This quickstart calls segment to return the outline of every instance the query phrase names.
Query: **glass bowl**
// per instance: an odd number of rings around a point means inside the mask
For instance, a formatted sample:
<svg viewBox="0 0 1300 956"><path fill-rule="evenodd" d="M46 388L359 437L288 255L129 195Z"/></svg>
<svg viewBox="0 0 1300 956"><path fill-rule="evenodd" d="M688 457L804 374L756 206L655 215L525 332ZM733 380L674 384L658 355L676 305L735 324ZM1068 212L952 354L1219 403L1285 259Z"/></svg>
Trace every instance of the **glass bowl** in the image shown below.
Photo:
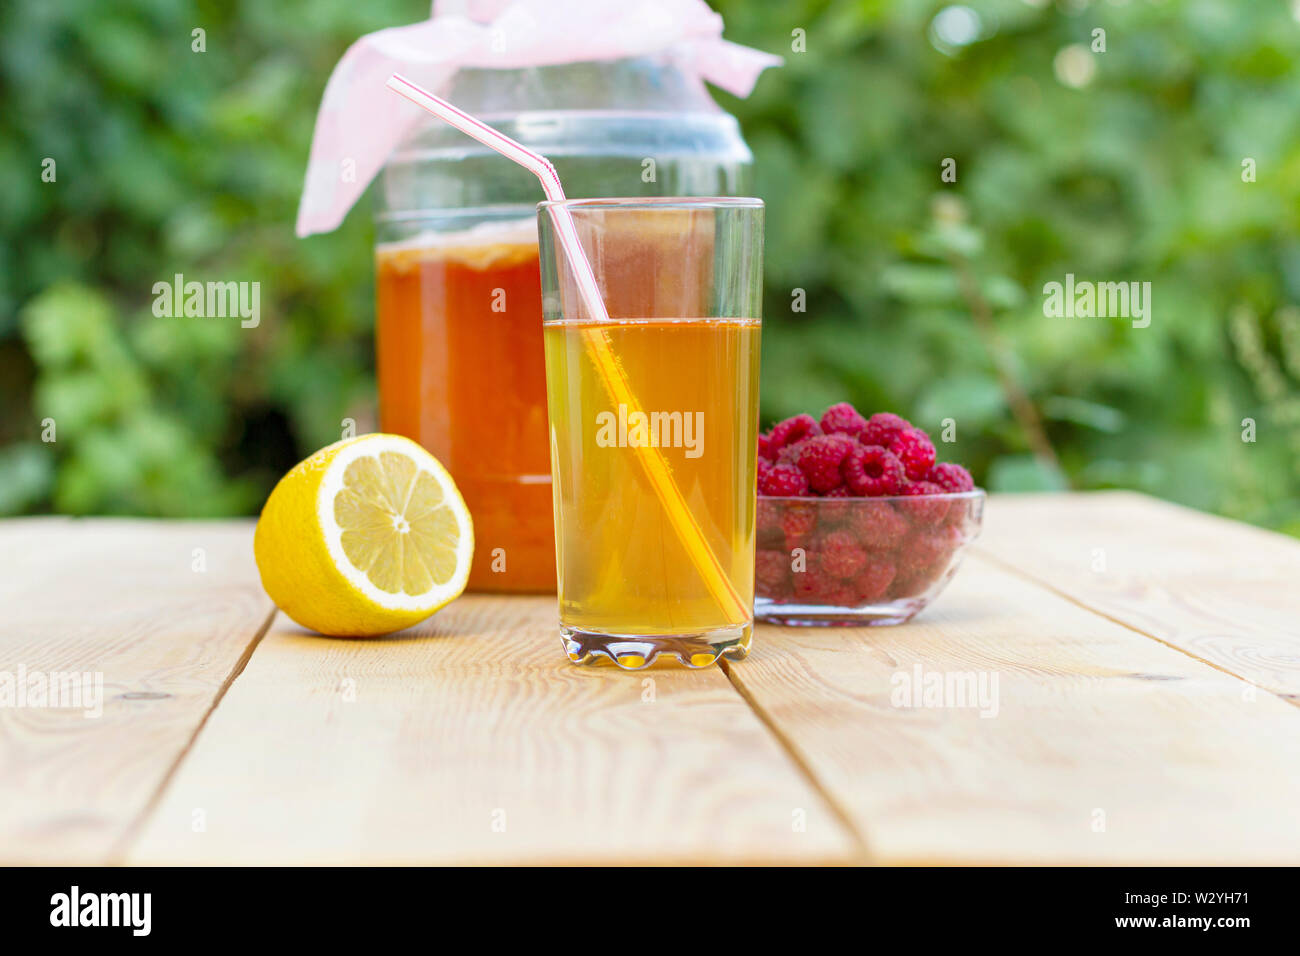
<svg viewBox="0 0 1300 956"><path fill-rule="evenodd" d="M904 623L935 599L956 572L964 548L980 531L986 494L980 488L969 492L889 497L758 497L755 621L788 625L887 625Z"/></svg>

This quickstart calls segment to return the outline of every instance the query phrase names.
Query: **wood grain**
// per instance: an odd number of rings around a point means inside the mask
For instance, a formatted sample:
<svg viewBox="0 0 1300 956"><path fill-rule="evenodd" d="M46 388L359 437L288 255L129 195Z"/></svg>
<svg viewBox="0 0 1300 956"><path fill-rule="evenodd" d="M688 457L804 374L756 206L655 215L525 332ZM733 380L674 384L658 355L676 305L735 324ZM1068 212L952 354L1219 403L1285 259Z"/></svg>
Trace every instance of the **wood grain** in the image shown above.
<svg viewBox="0 0 1300 956"><path fill-rule="evenodd" d="M88 720L78 711L0 708L0 862L9 863L908 863L1300 863L1300 709L1294 706L1300 657L1291 613L1300 546L1280 537L1131 495L992 499L985 536L940 601L909 626L874 629L759 628L752 657L723 671L574 669L557 647L553 599L466 597L420 627L383 640L334 640L309 635L281 617L258 643L270 611L251 559L251 524L45 519L0 522L0 672L93 670L105 674L105 714ZM903 707L892 695L920 674L997 676L996 717L965 707ZM207 570L193 570L194 549L202 548Z"/></svg>
<svg viewBox="0 0 1300 956"><path fill-rule="evenodd" d="M996 560L1119 622L1300 704L1300 543L1292 538L1136 494L1121 492L1070 496L999 496L988 509L987 526L975 548Z"/></svg>
<svg viewBox="0 0 1300 956"><path fill-rule="evenodd" d="M225 684L268 619L273 608L262 593L251 559L252 523L168 523L128 520L22 519L0 523L0 674L86 672L103 675L102 716L87 718L85 709L0 706L0 863L97 863L109 861L179 758Z"/></svg>
<svg viewBox="0 0 1300 956"><path fill-rule="evenodd" d="M555 631L555 599L466 596L416 629L381 640L339 640L311 636L280 617L205 728L128 859L133 863L607 863L852 862L860 849L720 671L657 670L633 674L605 668L575 668L564 659Z"/></svg>
<svg viewBox="0 0 1300 956"><path fill-rule="evenodd" d="M863 835L872 860L881 863L1300 863L1300 711L1248 684L1078 606L1016 575L977 558L968 560L938 602L907 626L869 629L760 628L750 660L730 668L733 679L777 727L822 786ZM977 708L904 706L895 695L919 668L925 675L996 674L996 716L982 717Z"/></svg>

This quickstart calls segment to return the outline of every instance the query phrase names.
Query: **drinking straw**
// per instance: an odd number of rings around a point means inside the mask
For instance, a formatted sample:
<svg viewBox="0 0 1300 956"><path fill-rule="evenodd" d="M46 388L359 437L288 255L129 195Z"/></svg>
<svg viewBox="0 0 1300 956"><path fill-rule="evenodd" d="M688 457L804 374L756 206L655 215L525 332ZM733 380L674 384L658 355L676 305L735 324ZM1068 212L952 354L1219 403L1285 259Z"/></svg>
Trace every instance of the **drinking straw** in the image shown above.
<svg viewBox="0 0 1300 956"><path fill-rule="evenodd" d="M657 447L637 446L634 450L678 537L705 584L730 621L740 622L749 616L749 609L735 590L674 481L669 466ZM549 201L563 203L566 198L554 165L544 157L395 72L385 83L388 88L536 175ZM581 298L590 317L598 323L610 321L591 266L580 242L572 216L565 205L553 207L557 234L571 264ZM626 405L630 413L641 410L603 328L583 325L581 333L601 378L615 403Z"/></svg>

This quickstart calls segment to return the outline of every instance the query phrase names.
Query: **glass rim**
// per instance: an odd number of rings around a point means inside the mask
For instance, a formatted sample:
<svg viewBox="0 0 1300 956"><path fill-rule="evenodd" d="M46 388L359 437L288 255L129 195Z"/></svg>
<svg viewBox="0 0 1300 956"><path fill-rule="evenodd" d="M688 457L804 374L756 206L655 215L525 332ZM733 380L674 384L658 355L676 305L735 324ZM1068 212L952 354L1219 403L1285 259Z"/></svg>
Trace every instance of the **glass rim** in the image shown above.
<svg viewBox="0 0 1300 956"><path fill-rule="evenodd" d="M812 503L828 502L833 503L844 503L914 501L921 501L943 499L953 500L987 498L987 490L978 487L969 491L959 492L947 492L916 495L850 496L773 496L757 494L757 501Z"/></svg>
<svg viewBox="0 0 1300 956"><path fill-rule="evenodd" d="M765 205L762 199L755 197L680 197L664 196L660 197L603 197L556 200L545 200L537 204L538 211L560 207L571 209L584 208L645 209L664 208L720 208L763 209Z"/></svg>

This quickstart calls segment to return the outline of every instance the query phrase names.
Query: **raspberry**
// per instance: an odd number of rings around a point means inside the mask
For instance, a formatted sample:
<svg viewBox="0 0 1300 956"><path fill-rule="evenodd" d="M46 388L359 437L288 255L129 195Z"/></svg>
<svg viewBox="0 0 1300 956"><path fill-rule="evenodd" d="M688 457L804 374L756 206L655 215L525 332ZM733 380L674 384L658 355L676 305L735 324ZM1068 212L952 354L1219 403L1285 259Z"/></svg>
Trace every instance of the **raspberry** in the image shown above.
<svg viewBox="0 0 1300 956"><path fill-rule="evenodd" d="M858 503L850 522L851 529L857 534L859 542L866 548L878 551L891 551L904 539L911 529L908 521L887 501Z"/></svg>
<svg viewBox="0 0 1300 956"><path fill-rule="evenodd" d="M782 448L777 454L777 463L782 464L786 464L797 465L798 456L800 452L809 439L800 439Z"/></svg>
<svg viewBox="0 0 1300 956"><path fill-rule="evenodd" d="M826 493L819 502L819 527L823 529L837 527L846 523L851 517L855 509L859 506L858 502L850 500L853 496L847 485L842 485Z"/></svg>
<svg viewBox="0 0 1300 956"><path fill-rule="evenodd" d="M759 494L774 497L790 497L807 495L809 490L807 480L801 471L792 464L779 464L773 466L760 480L758 486Z"/></svg>
<svg viewBox="0 0 1300 956"><path fill-rule="evenodd" d="M806 548L817 521L816 505L812 502L805 503L793 503L786 506L781 515L781 525L786 551L790 552L797 548Z"/></svg>
<svg viewBox="0 0 1300 956"><path fill-rule="evenodd" d="M935 449L927 434L920 429L910 428L895 435L887 447L903 462L908 479L915 481L922 480L935 465Z"/></svg>
<svg viewBox="0 0 1300 956"><path fill-rule="evenodd" d="M879 446L868 446L854 449L842 464L842 474L854 494L873 497L898 494L905 480L903 465L894 454Z"/></svg>
<svg viewBox="0 0 1300 956"><path fill-rule="evenodd" d="M806 477L811 488L815 491L825 493L839 487L843 482L840 467L845 458L855 448L852 440L840 435L824 435L805 439L797 457L797 465Z"/></svg>
<svg viewBox="0 0 1300 956"><path fill-rule="evenodd" d="M820 426L810 415L802 414L785 420L774 425L769 434L769 451L773 453L778 452L786 446L808 436L821 434Z"/></svg>
<svg viewBox="0 0 1300 956"><path fill-rule="evenodd" d="M920 532L900 549L899 574L893 586L893 594L897 597L913 597L921 595L941 580L950 567L955 552L963 538L957 528L945 527Z"/></svg>
<svg viewBox="0 0 1300 956"><path fill-rule="evenodd" d="M776 454L772 447L771 439L768 434L759 432L757 442L757 453L760 460L775 461Z"/></svg>
<svg viewBox="0 0 1300 956"><path fill-rule="evenodd" d="M840 582L827 587L823 596L823 600L826 605L845 608L857 606L858 602L856 586L850 582Z"/></svg>
<svg viewBox="0 0 1300 956"><path fill-rule="evenodd" d="M952 463L940 463L933 466L925 477L925 480L938 486L946 492L957 493L972 491L975 486L970 473L962 466Z"/></svg>
<svg viewBox="0 0 1300 956"><path fill-rule="evenodd" d="M792 571L791 579L793 594L800 599L807 598L820 588L822 579L818 575L807 570L799 571Z"/></svg>
<svg viewBox="0 0 1300 956"><path fill-rule="evenodd" d="M757 460L757 470L756 475L757 479L757 483L761 486L764 476L771 471L773 464L767 459L760 456Z"/></svg>
<svg viewBox="0 0 1300 956"><path fill-rule="evenodd" d="M864 445L876 445L887 447L896 435L912 427L909 422L897 415L890 413L877 413L870 418L857 439Z"/></svg>
<svg viewBox="0 0 1300 956"><path fill-rule="evenodd" d="M785 552L774 550L758 551L756 557L756 592L762 597L779 597L786 596L789 590L790 558Z"/></svg>
<svg viewBox="0 0 1300 956"><path fill-rule="evenodd" d="M975 521L975 510L978 506L978 502L963 498L951 499L944 523L964 530L969 523Z"/></svg>
<svg viewBox="0 0 1300 956"><path fill-rule="evenodd" d="M960 543L960 533L953 535L945 532L957 532L953 527L936 531L924 532L903 548L904 557L898 580L894 583L895 596L918 596L929 589L942 579L952 563L953 554Z"/></svg>
<svg viewBox="0 0 1300 956"><path fill-rule="evenodd" d="M961 533L956 528L944 527L942 528L919 531L900 551L900 563L905 571L912 574L923 572L931 572L936 579L947 567L952 556L962 541Z"/></svg>
<svg viewBox="0 0 1300 956"><path fill-rule="evenodd" d="M867 563L854 582L857 603L872 603L884 597L897 574L897 568L893 562L885 558L876 558Z"/></svg>
<svg viewBox="0 0 1300 956"><path fill-rule="evenodd" d="M902 490L902 495L907 497L898 503L901 510L918 526L925 526L939 522L947 515L951 499L936 496L944 494L939 486L923 481L907 484Z"/></svg>
<svg viewBox="0 0 1300 956"><path fill-rule="evenodd" d="M758 545L760 548L773 546L780 547L784 541L784 532L781 524L782 506L778 502L760 497L757 502L757 509L756 516Z"/></svg>
<svg viewBox="0 0 1300 956"><path fill-rule="evenodd" d="M834 531L822 538L818 546L819 568L826 575L842 579L851 578L857 575L867 562L867 555L858 544L853 535L846 531Z"/></svg>
<svg viewBox="0 0 1300 956"><path fill-rule="evenodd" d="M867 422L850 403L844 402L833 405L824 412L820 422L821 431L826 434L833 434L837 433L855 437L860 434Z"/></svg>
<svg viewBox="0 0 1300 956"><path fill-rule="evenodd" d="M929 588L933 581L929 576L928 571L899 573L894 580L890 589L890 596L896 599L901 598L918 597Z"/></svg>
<svg viewBox="0 0 1300 956"><path fill-rule="evenodd" d="M794 595L801 603L812 604L820 604L827 603L831 594L837 587L839 582L826 577L817 570L819 556L813 553L808 555L808 570L792 574L793 590Z"/></svg>

